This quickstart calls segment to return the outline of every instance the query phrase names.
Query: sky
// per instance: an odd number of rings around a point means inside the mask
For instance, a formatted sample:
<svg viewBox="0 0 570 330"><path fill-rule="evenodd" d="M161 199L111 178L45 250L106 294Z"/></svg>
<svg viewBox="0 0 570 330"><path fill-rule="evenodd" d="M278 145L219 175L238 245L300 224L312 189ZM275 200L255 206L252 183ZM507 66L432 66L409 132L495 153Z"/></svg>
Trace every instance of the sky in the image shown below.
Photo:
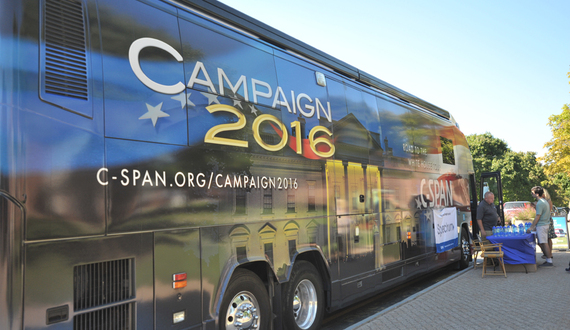
<svg viewBox="0 0 570 330"><path fill-rule="evenodd" d="M549 116L561 113L563 105L570 103L570 78L566 77L570 69L570 1L564 0L480 0L476 1L458 0L409 0L403 1L369 0L348 1L332 0L220 0L225 4L238 10L388 83L450 112L465 135L491 133L494 137L504 140L513 151L536 152L539 157L546 152L544 144L553 138L548 123Z"/></svg>

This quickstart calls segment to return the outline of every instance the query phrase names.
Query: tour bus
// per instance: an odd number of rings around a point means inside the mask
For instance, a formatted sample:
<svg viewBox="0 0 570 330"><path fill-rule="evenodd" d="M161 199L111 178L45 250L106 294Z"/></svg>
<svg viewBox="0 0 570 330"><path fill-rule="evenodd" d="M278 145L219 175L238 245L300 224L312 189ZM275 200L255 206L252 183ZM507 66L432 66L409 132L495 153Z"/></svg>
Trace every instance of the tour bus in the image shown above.
<svg viewBox="0 0 570 330"><path fill-rule="evenodd" d="M470 183L473 167L466 139L449 113L218 2L211 0L4 0L0 2L0 329L159 329L318 329L324 315L447 265L467 266L469 261Z"/></svg>

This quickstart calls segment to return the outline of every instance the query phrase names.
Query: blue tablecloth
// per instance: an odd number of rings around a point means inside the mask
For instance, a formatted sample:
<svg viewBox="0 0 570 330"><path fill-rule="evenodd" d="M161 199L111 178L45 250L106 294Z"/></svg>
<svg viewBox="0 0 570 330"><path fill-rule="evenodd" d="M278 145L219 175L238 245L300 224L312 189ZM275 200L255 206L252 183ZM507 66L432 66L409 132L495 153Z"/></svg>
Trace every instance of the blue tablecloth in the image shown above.
<svg viewBox="0 0 570 330"><path fill-rule="evenodd" d="M535 233L521 235L500 237L494 236L487 236L487 239L492 243L503 243L502 248L504 252L504 260L505 264L536 264L536 257L535 253L536 249L535 240Z"/></svg>

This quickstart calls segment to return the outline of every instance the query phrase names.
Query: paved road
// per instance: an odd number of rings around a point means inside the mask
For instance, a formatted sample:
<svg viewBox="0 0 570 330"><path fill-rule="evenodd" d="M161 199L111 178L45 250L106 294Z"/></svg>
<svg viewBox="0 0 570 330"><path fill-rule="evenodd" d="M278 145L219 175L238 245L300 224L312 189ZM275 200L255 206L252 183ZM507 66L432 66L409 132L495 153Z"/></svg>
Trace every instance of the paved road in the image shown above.
<svg viewBox="0 0 570 330"><path fill-rule="evenodd" d="M325 315L321 329L324 330L342 330L366 319L371 316L388 308L422 291L431 286L444 280L449 277L459 272L453 265L410 282L396 287L364 301L335 312L329 315Z"/></svg>
<svg viewBox="0 0 570 330"><path fill-rule="evenodd" d="M406 329L462 330L469 329L517 329L570 329L570 272L565 271L570 261L570 252L554 252L554 267L540 268L534 273L508 273L506 278L502 276L491 276L481 277L481 268L467 270L425 290L378 314L347 328L347 330ZM541 253L537 253L537 262L542 264Z"/></svg>

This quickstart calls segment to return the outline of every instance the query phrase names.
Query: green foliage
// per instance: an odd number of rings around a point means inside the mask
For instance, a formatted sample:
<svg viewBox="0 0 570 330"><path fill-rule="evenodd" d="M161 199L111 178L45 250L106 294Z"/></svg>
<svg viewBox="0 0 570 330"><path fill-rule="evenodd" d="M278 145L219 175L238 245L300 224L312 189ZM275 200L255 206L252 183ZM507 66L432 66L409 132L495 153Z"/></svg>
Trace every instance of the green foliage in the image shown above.
<svg viewBox="0 0 570 330"><path fill-rule="evenodd" d="M545 172L550 175L561 173L570 174L570 104L565 104L562 109L562 113L550 116L548 125L552 132L553 137L550 141L546 143L544 147L548 149L547 153L541 159L545 165Z"/></svg>
<svg viewBox="0 0 570 330"><path fill-rule="evenodd" d="M497 158L502 158L505 153L510 150L507 145L505 141L494 137L491 133L487 132L483 134L473 134L466 137L468 143L472 154L473 158L483 158L489 160Z"/></svg>
<svg viewBox="0 0 570 330"><path fill-rule="evenodd" d="M510 149L505 141L492 136L494 135L488 133L470 135L466 137L473 157L473 161L478 189L480 184L479 179L482 172L500 172L502 181L503 193L503 201L534 200L529 190L534 186L541 185L549 191L554 205L559 206L566 206L570 200L570 177L565 173L559 173L548 175L545 171L544 167L538 160L535 152L515 152Z"/></svg>
<svg viewBox="0 0 570 330"><path fill-rule="evenodd" d="M560 114L550 116L548 126L550 127L553 138L543 146L548 149L544 156L539 159L544 165L544 171L549 177L548 183L552 190L557 191L557 194L551 193L553 202L556 206L569 205L570 197L570 129L570 104L565 104ZM567 74L570 79L570 72Z"/></svg>
<svg viewBox="0 0 570 330"><path fill-rule="evenodd" d="M497 159L501 159L506 152L510 151L505 141L494 137L491 133L487 132L483 134L473 134L466 137L473 159L476 181L476 188L478 192L477 196L480 196L479 188L480 186L480 177L482 172L490 172L497 171L493 169L493 161Z"/></svg>
<svg viewBox="0 0 570 330"><path fill-rule="evenodd" d="M504 201L529 200L533 200L530 190L533 186L539 185L547 179L536 159L536 154L533 152L518 152L508 151L500 158L494 160L492 166L492 171L500 171L503 187L503 195Z"/></svg>
<svg viewBox="0 0 570 330"><path fill-rule="evenodd" d="M548 191L551 195L553 205L561 207L564 206L569 206L570 198L570 177L565 173L559 173L549 176L547 181L542 184Z"/></svg>

